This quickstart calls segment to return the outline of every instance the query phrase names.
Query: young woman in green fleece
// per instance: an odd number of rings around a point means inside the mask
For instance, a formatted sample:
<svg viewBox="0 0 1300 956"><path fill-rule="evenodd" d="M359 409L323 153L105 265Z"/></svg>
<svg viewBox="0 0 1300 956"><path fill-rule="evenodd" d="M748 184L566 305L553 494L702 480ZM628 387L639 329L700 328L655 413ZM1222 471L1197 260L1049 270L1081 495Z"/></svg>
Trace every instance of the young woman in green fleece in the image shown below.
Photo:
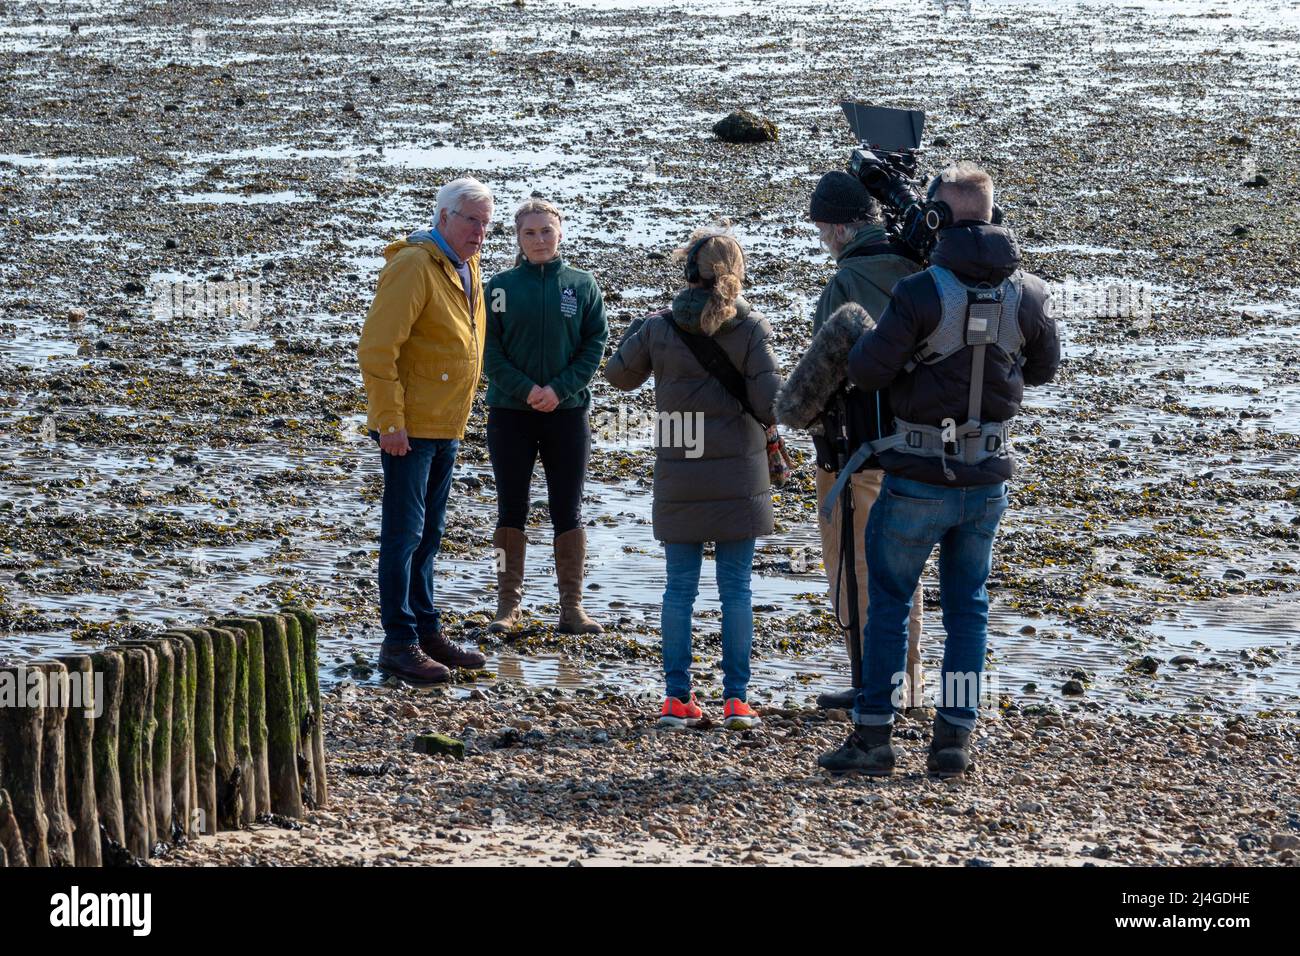
<svg viewBox="0 0 1300 956"><path fill-rule="evenodd" d="M498 495L498 523L494 534L499 590L498 605L491 632L510 631L520 620L530 482L539 455L546 475L560 600L559 630L568 633L602 633L602 627L585 613L582 602L586 534L581 522L581 499L590 452L589 383L598 370L608 333L602 295L591 273L569 267L559 255L564 220L558 208L543 199L529 199L518 208L514 217L521 256L516 267L495 275L485 286L487 309L484 366L489 381L487 439Z"/></svg>

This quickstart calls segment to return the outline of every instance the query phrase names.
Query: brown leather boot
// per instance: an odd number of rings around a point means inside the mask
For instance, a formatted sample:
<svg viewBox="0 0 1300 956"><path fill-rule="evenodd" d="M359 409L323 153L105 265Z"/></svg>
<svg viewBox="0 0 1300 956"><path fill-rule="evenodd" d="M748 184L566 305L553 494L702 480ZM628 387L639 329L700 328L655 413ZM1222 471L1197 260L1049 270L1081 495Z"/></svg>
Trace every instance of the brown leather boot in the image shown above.
<svg viewBox="0 0 1300 956"><path fill-rule="evenodd" d="M448 640L442 632L440 616L435 612L432 628L420 634L418 643L421 650L434 661L448 668L463 668L478 669L483 667L486 662L486 657L476 649L465 650Z"/></svg>
<svg viewBox="0 0 1300 956"><path fill-rule="evenodd" d="M454 668L480 669L486 664L486 656L476 649L465 649L447 639L439 630L421 636L419 643L422 650L432 659L445 667Z"/></svg>
<svg viewBox="0 0 1300 956"><path fill-rule="evenodd" d="M417 642L394 647L384 642L381 647L378 659L378 668L387 674L415 683L428 684L446 682L450 677L450 671L446 666L431 659Z"/></svg>
<svg viewBox="0 0 1300 956"><path fill-rule="evenodd" d="M561 607L558 630L562 633L579 634L603 634L603 627L588 616L582 606L582 592L585 558L585 528L576 528L554 537L556 571L560 594Z"/></svg>
<svg viewBox="0 0 1300 956"><path fill-rule="evenodd" d="M497 559L498 601L495 617L489 626L489 631L493 633L503 633L514 629L522 620L521 602L527 539L524 531L515 528L501 527L494 531L493 543Z"/></svg>

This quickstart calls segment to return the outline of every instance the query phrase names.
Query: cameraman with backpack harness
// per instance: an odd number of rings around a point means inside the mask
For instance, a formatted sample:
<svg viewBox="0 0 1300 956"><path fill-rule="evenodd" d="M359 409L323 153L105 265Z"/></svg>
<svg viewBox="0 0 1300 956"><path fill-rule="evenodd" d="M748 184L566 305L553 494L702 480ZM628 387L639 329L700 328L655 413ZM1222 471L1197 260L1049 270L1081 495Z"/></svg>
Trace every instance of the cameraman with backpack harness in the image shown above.
<svg viewBox="0 0 1300 956"><path fill-rule="evenodd" d="M1008 423L1019 411L1025 387L1050 382L1061 360L1057 330L1047 308L1048 291L1041 279L1019 270L1020 254L1012 231L990 223L993 212L993 182L985 170L967 162L945 169L932 196L947 207L928 270L902 280L875 328L861 337L849 355L849 377L861 390L888 389L894 416L893 433L860 449L848 463L847 472L874 453L886 473L880 497L871 511L866 530L869 602L865 633L862 687L854 709L855 730L838 750L822 755L818 764L833 772L891 773L897 758L891 744L892 722L906 659L908 615L916 587L934 545L939 544L940 599L946 633L940 699L926 769L947 778L971 768L969 738L975 725L985 655L988 602L986 587L994 536L1008 501L1005 483L1013 474ZM823 508L829 513L843 485L843 475Z"/></svg>

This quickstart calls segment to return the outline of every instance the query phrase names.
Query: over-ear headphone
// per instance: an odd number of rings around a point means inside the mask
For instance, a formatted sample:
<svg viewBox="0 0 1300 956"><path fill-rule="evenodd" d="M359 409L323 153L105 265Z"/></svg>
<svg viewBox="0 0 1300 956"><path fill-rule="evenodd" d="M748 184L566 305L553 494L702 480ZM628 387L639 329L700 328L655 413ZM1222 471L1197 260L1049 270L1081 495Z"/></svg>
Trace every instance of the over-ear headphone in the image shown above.
<svg viewBox="0 0 1300 956"><path fill-rule="evenodd" d="M934 175L931 180L927 190L924 216L925 226L932 232L936 233L953 222L953 214L950 206L945 202L936 198L939 187L942 181L940 175Z"/></svg>
<svg viewBox="0 0 1300 956"><path fill-rule="evenodd" d="M688 249L684 261L685 280L689 283L701 282L702 278L697 260L698 254L704 243L713 236L707 236L696 241Z"/></svg>

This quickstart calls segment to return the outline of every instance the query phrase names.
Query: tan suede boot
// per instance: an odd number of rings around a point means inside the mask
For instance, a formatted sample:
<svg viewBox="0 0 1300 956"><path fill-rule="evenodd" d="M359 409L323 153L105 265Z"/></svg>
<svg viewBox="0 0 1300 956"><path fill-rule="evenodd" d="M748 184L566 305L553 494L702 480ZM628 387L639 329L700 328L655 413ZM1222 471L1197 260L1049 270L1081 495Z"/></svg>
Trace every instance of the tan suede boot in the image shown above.
<svg viewBox="0 0 1300 956"><path fill-rule="evenodd" d="M521 602L527 539L524 531L513 528L497 528L494 533L493 542L497 557L498 603L495 617L489 626L489 633L502 633L514 629L522 620Z"/></svg>
<svg viewBox="0 0 1300 956"><path fill-rule="evenodd" d="M603 634L603 627L588 616L582 606L582 593L585 558L585 529L576 528L555 537L554 542L556 570L560 594L561 607L558 630L563 633L578 634Z"/></svg>

